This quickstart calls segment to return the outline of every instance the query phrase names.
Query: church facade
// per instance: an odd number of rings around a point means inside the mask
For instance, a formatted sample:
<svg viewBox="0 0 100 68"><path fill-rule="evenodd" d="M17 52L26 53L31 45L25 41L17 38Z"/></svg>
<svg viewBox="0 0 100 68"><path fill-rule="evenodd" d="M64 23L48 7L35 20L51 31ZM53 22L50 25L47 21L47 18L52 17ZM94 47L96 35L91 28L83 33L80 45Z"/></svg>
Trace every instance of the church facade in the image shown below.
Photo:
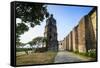
<svg viewBox="0 0 100 68"><path fill-rule="evenodd" d="M48 38L47 39L47 41L46 46L48 51L58 51L58 45L57 34L57 30L56 21L53 17L53 15L51 15L46 21L45 32L44 33L44 37Z"/></svg>

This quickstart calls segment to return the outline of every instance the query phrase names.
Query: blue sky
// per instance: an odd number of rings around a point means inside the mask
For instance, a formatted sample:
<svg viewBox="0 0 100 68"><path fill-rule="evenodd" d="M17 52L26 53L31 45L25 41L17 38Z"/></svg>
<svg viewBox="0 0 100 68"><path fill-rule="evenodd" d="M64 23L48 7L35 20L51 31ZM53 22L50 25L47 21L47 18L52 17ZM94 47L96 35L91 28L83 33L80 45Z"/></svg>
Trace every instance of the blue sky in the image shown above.
<svg viewBox="0 0 100 68"><path fill-rule="evenodd" d="M63 38L66 37L73 28L78 24L80 20L84 15L88 14L93 7L86 7L72 6L65 6L59 5L61 6L57 5L49 5L48 4L47 9L50 14L54 14L53 15L56 20L57 29L58 37L58 41L65 39ZM46 20L45 20L40 24L42 25L38 25L33 28L30 28L30 30L22 35L21 38L21 42L26 43L29 41L30 41L34 38L38 36L44 36L44 31L46 23ZM17 21L18 23L18 20Z"/></svg>

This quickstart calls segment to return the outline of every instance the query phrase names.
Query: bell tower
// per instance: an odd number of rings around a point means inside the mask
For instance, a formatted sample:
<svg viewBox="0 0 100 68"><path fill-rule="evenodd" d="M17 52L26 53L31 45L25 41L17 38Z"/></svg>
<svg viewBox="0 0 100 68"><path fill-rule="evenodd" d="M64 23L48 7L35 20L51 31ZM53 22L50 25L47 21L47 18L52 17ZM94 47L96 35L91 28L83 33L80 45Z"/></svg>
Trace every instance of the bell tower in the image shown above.
<svg viewBox="0 0 100 68"><path fill-rule="evenodd" d="M58 51L58 46L57 33L56 20L54 19L52 13L51 16L46 20L46 24L45 28L44 37L48 38L47 39L47 44L46 44L48 52L49 51Z"/></svg>

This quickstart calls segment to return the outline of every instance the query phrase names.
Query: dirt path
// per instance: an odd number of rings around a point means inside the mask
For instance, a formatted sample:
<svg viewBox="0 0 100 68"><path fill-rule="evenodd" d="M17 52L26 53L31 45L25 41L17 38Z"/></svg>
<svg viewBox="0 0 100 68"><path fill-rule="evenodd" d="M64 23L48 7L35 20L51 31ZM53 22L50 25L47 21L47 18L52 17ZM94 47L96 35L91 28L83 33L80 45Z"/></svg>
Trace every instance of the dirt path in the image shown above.
<svg viewBox="0 0 100 68"><path fill-rule="evenodd" d="M70 62L75 62L86 61L90 61L91 59L92 58L88 58L82 57L73 53L66 51L62 51L64 52L58 52L57 56L55 58L55 62L53 63L57 63Z"/></svg>

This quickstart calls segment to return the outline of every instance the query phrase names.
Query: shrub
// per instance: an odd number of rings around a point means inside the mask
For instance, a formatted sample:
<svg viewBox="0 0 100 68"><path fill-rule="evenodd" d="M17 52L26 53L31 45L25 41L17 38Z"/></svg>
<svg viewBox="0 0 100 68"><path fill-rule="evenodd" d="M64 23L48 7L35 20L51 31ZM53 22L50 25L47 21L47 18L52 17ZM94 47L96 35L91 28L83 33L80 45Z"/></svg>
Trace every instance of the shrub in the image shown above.
<svg viewBox="0 0 100 68"><path fill-rule="evenodd" d="M88 50L88 52L84 53L83 53L76 51L73 53L79 54L84 56L93 57L91 58L96 58L96 49L92 49Z"/></svg>
<svg viewBox="0 0 100 68"><path fill-rule="evenodd" d="M96 49L92 49L88 50L88 56L95 58L96 56Z"/></svg>
<svg viewBox="0 0 100 68"><path fill-rule="evenodd" d="M75 51L73 52L77 54L80 52L77 50Z"/></svg>

